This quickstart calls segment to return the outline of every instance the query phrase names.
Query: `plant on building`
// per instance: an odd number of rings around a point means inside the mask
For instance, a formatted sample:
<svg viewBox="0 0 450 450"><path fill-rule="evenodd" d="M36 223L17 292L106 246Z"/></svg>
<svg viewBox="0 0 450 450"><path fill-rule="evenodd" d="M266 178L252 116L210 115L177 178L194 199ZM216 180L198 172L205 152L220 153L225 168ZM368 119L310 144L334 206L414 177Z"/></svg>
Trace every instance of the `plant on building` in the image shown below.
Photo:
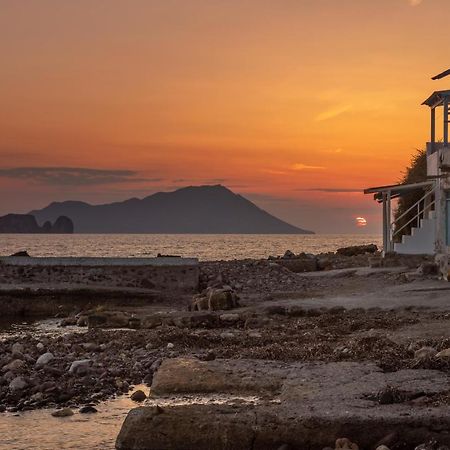
<svg viewBox="0 0 450 450"><path fill-rule="evenodd" d="M412 184L427 181L427 165L426 150L418 150L411 157L410 165L406 169L400 181L401 184ZM394 212L394 217L396 224L396 230L400 229L416 215L416 210L415 208L399 220L397 219L403 214L416 203L417 203L424 194L424 193L421 189L404 194L399 198L397 206ZM416 226L414 219L410 224L404 227L395 237L395 241L401 241L401 235L410 234L412 226Z"/></svg>

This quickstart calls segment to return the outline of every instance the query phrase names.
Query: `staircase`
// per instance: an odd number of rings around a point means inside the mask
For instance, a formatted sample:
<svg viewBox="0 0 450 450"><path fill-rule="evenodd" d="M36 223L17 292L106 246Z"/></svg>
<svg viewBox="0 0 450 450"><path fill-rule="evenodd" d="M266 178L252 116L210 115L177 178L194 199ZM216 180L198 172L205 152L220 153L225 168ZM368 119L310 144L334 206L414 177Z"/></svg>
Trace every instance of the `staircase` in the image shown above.
<svg viewBox="0 0 450 450"><path fill-rule="evenodd" d="M394 244L394 252L401 254L427 254L431 255L434 254L435 238L435 211L431 211L428 215L428 217L420 219L419 223L419 227L411 227L411 235L402 235L402 242Z"/></svg>
<svg viewBox="0 0 450 450"><path fill-rule="evenodd" d="M399 217L395 221L391 223L391 234L390 238L391 246L396 253L403 254L409 254L413 255L424 254L430 255L434 254L435 248L435 235L436 213L434 209L435 201L434 196L435 188L426 191L424 195L413 205ZM402 234L402 242L392 244L396 235L399 235L407 226L411 226L411 235ZM406 217L410 217L408 221L398 228L397 224Z"/></svg>

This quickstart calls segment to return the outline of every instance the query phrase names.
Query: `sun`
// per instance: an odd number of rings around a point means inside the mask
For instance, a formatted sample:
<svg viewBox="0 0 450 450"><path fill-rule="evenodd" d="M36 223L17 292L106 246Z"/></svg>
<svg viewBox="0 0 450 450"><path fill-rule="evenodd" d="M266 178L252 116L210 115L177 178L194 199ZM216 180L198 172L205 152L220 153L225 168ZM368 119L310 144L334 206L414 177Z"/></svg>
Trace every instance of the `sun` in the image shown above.
<svg viewBox="0 0 450 450"><path fill-rule="evenodd" d="M357 217L355 218L356 226L359 227L363 227L367 226L367 220L363 217Z"/></svg>

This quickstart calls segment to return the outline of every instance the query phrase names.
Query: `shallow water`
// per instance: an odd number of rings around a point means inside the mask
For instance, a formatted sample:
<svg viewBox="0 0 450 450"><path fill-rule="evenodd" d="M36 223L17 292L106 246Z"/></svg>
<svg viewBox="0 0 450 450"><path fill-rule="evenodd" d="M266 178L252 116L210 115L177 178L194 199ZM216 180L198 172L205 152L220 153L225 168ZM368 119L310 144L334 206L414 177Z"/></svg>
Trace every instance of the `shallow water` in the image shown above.
<svg viewBox="0 0 450 450"><path fill-rule="evenodd" d="M96 406L99 412L95 414L80 414L76 412L73 416L62 418L51 417L51 410L40 410L23 412L18 414L3 413L0 417L0 449L22 450L95 449L101 450L114 449L115 440L122 424L129 410L137 405L128 398L124 396Z"/></svg>
<svg viewBox="0 0 450 450"><path fill-rule="evenodd" d="M150 257L155 256L159 253L189 257L197 257L201 260L223 260L253 258L266 258L271 255L281 255L288 249L296 253L304 252L309 253L317 253L333 251L340 247L373 243L381 245L382 238L380 235L352 234L320 235L197 235L117 234L84 234L62 235L18 234L1 234L0 239L0 255L9 255L20 250L27 250L31 256L76 256L119 257Z"/></svg>

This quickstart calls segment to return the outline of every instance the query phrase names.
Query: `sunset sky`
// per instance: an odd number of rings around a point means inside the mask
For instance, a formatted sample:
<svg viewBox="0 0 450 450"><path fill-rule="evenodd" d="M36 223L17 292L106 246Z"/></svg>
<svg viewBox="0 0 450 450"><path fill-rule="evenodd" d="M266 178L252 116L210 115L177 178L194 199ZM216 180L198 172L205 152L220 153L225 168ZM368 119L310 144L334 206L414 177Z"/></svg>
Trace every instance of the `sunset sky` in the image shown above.
<svg viewBox="0 0 450 450"><path fill-rule="evenodd" d="M99 204L191 185L220 183L293 224L320 232L380 232L380 209L370 196L361 195L362 188L397 182L412 153L428 140L429 111L419 104L434 90L450 88L450 78L432 82L430 77L450 67L449 0L40 0L0 0L0 213L24 212L47 205L50 201L76 199ZM367 227L356 228L356 217L366 217Z"/></svg>

